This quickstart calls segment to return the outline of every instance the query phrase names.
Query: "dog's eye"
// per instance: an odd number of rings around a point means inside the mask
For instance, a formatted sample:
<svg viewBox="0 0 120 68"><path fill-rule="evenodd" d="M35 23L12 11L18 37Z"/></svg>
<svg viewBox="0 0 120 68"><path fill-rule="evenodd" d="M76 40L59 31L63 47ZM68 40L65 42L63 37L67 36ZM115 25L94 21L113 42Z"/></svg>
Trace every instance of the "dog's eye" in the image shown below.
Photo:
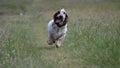
<svg viewBox="0 0 120 68"><path fill-rule="evenodd" d="M63 14L66 14L64 11Z"/></svg>

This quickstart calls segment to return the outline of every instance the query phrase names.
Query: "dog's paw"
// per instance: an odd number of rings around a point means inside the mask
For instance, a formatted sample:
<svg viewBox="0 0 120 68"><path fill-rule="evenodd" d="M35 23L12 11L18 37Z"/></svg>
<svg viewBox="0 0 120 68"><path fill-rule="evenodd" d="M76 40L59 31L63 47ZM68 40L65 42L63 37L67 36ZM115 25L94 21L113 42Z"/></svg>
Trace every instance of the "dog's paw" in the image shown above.
<svg viewBox="0 0 120 68"><path fill-rule="evenodd" d="M56 48L60 48L60 46L58 45L56 45Z"/></svg>
<svg viewBox="0 0 120 68"><path fill-rule="evenodd" d="M56 48L60 48L61 44L56 43Z"/></svg>

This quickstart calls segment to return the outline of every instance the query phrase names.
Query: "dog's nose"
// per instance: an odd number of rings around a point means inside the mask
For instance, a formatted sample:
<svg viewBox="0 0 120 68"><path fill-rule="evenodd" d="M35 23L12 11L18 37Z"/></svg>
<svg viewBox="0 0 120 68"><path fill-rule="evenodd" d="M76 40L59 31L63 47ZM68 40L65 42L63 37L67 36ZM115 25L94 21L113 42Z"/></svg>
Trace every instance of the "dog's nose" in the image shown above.
<svg viewBox="0 0 120 68"><path fill-rule="evenodd" d="M62 16L59 16L59 18L62 18Z"/></svg>

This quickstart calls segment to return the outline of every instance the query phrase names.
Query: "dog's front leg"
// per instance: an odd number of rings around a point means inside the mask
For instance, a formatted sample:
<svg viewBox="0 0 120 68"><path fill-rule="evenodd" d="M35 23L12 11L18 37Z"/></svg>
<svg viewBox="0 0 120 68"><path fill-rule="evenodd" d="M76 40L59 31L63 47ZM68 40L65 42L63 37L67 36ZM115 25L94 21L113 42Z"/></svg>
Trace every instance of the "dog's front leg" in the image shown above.
<svg viewBox="0 0 120 68"><path fill-rule="evenodd" d="M49 45L52 45L54 42L53 36L50 34L48 36L48 41L47 41Z"/></svg>
<svg viewBox="0 0 120 68"><path fill-rule="evenodd" d="M65 34L63 34L57 38L56 41L56 46L58 49L61 45L65 37Z"/></svg>

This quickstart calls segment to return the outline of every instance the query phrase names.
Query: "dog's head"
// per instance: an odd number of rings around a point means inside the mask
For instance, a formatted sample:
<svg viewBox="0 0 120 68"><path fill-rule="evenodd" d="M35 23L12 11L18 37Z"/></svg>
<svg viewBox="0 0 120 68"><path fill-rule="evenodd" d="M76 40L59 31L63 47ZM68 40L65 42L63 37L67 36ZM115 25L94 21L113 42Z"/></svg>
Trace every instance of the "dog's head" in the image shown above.
<svg viewBox="0 0 120 68"><path fill-rule="evenodd" d="M68 18L68 16L65 10L64 9L60 9L62 10L58 11L55 13L53 19L54 17L54 22L58 27L62 27L62 26L66 25Z"/></svg>

